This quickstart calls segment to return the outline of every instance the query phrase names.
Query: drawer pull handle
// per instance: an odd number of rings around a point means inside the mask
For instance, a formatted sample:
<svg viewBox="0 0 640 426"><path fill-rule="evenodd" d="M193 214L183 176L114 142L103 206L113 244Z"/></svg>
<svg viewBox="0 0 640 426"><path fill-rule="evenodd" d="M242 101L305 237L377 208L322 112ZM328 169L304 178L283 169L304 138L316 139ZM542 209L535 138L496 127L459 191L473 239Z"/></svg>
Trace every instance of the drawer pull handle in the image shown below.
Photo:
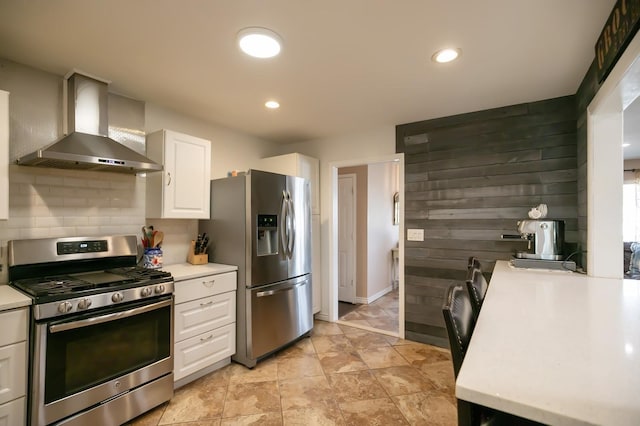
<svg viewBox="0 0 640 426"><path fill-rule="evenodd" d="M213 335L209 335L208 337L202 338L199 340L202 342L206 341L211 340L213 339Z"/></svg>
<svg viewBox="0 0 640 426"><path fill-rule="evenodd" d="M209 281L203 281L202 284L206 287L210 288L214 286L215 280L211 280Z"/></svg>
<svg viewBox="0 0 640 426"><path fill-rule="evenodd" d="M200 305L201 307L213 305L214 302L212 301L211 301L204 303L200 303Z"/></svg>

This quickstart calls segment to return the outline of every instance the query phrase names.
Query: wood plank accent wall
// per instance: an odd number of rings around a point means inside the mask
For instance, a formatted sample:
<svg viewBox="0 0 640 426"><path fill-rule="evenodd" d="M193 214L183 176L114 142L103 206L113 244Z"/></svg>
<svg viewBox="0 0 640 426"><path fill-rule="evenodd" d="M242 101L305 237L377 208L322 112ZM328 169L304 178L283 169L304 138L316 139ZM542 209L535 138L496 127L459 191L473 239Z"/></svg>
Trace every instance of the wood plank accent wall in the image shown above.
<svg viewBox="0 0 640 426"><path fill-rule="evenodd" d="M405 241L405 328L407 338L446 347L448 343L441 310L446 289L452 284L464 284L468 256L479 257L485 275L490 275L497 259L508 260L515 250L526 249L526 242L501 240L501 234L517 234L517 221L527 217L528 209L541 203L548 204L550 218L564 219L566 223L566 241L578 241L576 142L576 105L574 95L554 99L499 108L396 126L396 151L405 153L405 228L425 229L425 240L421 242Z"/></svg>

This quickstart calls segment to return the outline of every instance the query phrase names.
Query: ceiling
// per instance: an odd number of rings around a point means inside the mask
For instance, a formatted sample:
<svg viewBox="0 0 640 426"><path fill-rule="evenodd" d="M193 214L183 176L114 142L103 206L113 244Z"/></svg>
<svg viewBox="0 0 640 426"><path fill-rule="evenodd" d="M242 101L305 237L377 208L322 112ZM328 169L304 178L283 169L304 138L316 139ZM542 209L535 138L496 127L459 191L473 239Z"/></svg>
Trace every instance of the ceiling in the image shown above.
<svg viewBox="0 0 640 426"><path fill-rule="evenodd" d="M287 143L325 138L438 117L574 94L592 61L595 42L616 0L483 0L267 0L125 0L91 1L82 0L22 1L0 0L0 57L62 75L74 68L112 81L110 91L154 103L272 142ZM271 59L253 59L242 54L236 46L236 33L248 26L269 27L284 39L282 55ZM433 53L444 46L462 48L463 56L452 64L436 64L429 59ZM264 101L277 98L282 108L274 111L263 108Z"/></svg>

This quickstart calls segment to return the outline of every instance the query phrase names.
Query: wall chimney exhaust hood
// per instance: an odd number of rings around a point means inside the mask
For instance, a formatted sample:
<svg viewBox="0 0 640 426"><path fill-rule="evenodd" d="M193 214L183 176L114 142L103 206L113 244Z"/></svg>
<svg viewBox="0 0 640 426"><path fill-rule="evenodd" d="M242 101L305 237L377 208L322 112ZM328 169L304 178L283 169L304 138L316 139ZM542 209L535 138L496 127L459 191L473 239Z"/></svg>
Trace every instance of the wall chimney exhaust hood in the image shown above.
<svg viewBox="0 0 640 426"><path fill-rule="evenodd" d="M124 173L133 174L160 171L164 168L143 155L108 137L108 82L107 82L75 72L64 79L63 96L63 106L66 110L67 135L54 143L18 159L17 163L21 165Z"/></svg>

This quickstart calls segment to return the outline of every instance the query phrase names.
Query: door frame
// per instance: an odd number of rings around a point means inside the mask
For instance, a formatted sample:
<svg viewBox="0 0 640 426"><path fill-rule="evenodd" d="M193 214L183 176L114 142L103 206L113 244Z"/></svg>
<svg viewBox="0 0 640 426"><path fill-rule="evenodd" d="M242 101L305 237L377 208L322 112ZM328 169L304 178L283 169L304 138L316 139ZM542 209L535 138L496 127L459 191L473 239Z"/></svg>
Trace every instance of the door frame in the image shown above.
<svg viewBox="0 0 640 426"><path fill-rule="evenodd" d="M624 111L640 94L640 33L638 33L628 46L588 106L587 127L587 272L589 276L612 278L622 278L623 272L620 266L623 260L622 239L622 225L623 157L623 119Z"/></svg>
<svg viewBox="0 0 640 426"><path fill-rule="evenodd" d="M405 233L404 214L405 203L404 198L404 188L405 184L404 173L404 153L393 154L369 158L331 162L329 166L331 175L331 204L329 244L329 321L338 323L338 249L337 245L338 231L337 225L338 221L338 202L337 198L338 184L338 168L392 162L397 162L398 166L400 202L400 221L398 225L399 239L398 238L399 254L399 313L398 317L399 323L398 334L381 330L374 330L377 332L403 338L405 334L405 313L404 302L405 298L404 259L404 237Z"/></svg>
<svg viewBox="0 0 640 426"><path fill-rule="evenodd" d="M349 303L355 303L357 298L357 258L356 260L357 252L357 237L356 239L357 231L357 176L353 173L349 173L347 174L338 175L338 181L342 178L351 179L352 187L352 191L351 195L353 208L351 221L352 225L353 241L351 246L350 261L352 269L353 297ZM338 263L338 278L339 276L339 261ZM339 241L339 234L338 236L338 243ZM339 292L339 286L338 288L338 294Z"/></svg>

